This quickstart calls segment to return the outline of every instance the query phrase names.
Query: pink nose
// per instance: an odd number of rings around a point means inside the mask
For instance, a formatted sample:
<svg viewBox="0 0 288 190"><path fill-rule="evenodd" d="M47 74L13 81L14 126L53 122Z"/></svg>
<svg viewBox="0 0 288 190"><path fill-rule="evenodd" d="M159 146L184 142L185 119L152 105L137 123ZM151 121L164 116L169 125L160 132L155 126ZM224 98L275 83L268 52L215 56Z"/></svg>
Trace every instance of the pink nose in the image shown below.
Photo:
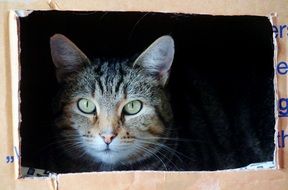
<svg viewBox="0 0 288 190"><path fill-rule="evenodd" d="M99 134L106 144L109 145L112 141L117 135L118 134Z"/></svg>

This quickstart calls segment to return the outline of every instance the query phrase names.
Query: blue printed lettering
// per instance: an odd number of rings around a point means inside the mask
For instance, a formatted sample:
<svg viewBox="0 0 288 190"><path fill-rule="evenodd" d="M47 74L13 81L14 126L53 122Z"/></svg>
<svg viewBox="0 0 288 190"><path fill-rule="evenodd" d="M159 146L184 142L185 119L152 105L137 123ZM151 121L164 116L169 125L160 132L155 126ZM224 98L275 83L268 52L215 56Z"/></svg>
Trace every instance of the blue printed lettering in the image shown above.
<svg viewBox="0 0 288 190"><path fill-rule="evenodd" d="M288 98L280 98L278 104L279 112L278 116L281 117L288 117Z"/></svg>
<svg viewBox="0 0 288 190"><path fill-rule="evenodd" d="M285 139L288 139L288 134L285 134L284 130L281 130L281 132L278 132L277 138L278 142L278 148L284 148L285 146Z"/></svg>
<svg viewBox="0 0 288 190"><path fill-rule="evenodd" d="M287 25L282 25L278 26L280 27L280 38L283 38L283 31L286 27L287 29Z"/></svg>
<svg viewBox="0 0 288 190"><path fill-rule="evenodd" d="M278 30L277 26L273 25L272 28L273 30L273 34L274 32L276 39L278 36Z"/></svg>
<svg viewBox="0 0 288 190"><path fill-rule="evenodd" d="M14 161L14 159L19 159L20 159L20 155L18 150L16 146L14 146L14 152L15 150L16 157L14 158L14 156L8 155L10 156L6 156L6 163L8 164L9 163L13 163Z"/></svg>
<svg viewBox="0 0 288 190"><path fill-rule="evenodd" d="M6 156L6 163L13 163L14 161L14 156Z"/></svg>
<svg viewBox="0 0 288 190"><path fill-rule="evenodd" d="M279 62L277 65L277 71L280 75L284 75L288 73L288 64L286 62L282 61L283 62Z"/></svg>
<svg viewBox="0 0 288 190"><path fill-rule="evenodd" d="M279 38L283 38L286 33L286 36L288 36L288 25L282 24L284 25L279 25L277 26L273 25L272 27L273 33L274 33L276 38L279 37Z"/></svg>

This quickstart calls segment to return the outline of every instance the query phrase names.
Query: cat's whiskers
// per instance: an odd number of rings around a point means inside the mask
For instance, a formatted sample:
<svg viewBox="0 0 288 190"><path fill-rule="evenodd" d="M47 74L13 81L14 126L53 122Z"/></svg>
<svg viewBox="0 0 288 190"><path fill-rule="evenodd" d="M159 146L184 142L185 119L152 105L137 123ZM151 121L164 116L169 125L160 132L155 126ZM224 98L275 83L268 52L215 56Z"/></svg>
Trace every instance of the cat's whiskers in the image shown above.
<svg viewBox="0 0 288 190"><path fill-rule="evenodd" d="M58 146L62 144L62 143L69 142L74 143L72 142L78 141L78 138L66 138L59 140L59 137L54 137L56 138L52 138L52 140L48 144L41 148L41 150L39 150L39 154L40 154L44 151L45 151L50 148L54 146Z"/></svg>
<svg viewBox="0 0 288 190"><path fill-rule="evenodd" d="M167 167L163 160L156 154L145 147L144 146L136 145L135 143L135 148L142 151L144 150L144 152L145 152L152 156L156 158L161 162L165 169L165 171L168 171Z"/></svg>
<svg viewBox="0 0 288 190"><path fill-rule="evenodd" d="M139 139L137 138L138 141L142 143L149 144L161 147L165 149L169 152L174 152L176 157L182 162L183 162L183 161L180 156L182 156L189 160L194 161L191 158L184 154L174 149L173 149L162 143L156 142L147 141L142 139Z"/></svg>
<svg viewBox="0 0 288 190"><path fill-rule="evenodd" d="M146 138L140 137L142 138L137 137L137 139L146 140L165 140L169 141L184 142L191 142L189 143L195 142L204 144L208 144L209 143L202 140L187 139L183 138L178 138L162 137L144 137Z"/></svg>
<svg viewBox="0 0 288 190"><path fill-rule="evenodd" d="M158 153L162 154L160 155L166 158L172 165L173 163L173 165L176 169L177 170L179 171L179 169L175 163L165 155L165 151L166 152L168 151L164 150L164 154L161 150L162 149L158 150Z"/></svg>
<svg viewBox="0 0 288 190"><path fill-rule="evenodd" d="M175 170L179 170L179 169L176 165L171 159L166 156L167 151L169 155L171 152L170 150L170 152L164 149L164 150L160 148L160 149L157 148L153 146L148 147L153 150L154 150L155 153L156 151L156 155L158 153L165 158L172 164L173 164L173 166L177 169ZM180 159L179 157L180 161L183 161Z"/></svg>
<svg viewBox="0 0 288 190"><path fill-rule="evenodd" d="M193 140L181 138L177 138L163 137L146 137L144 138L140 137L142 138L137 137L137 139L150 140L164 140L179 141L189 141L187 142L191 141Z"/></svg>
<svg viewBox="0 0 288 190"><path fill-rule="evenodd" d="M81 142L75 143L76 142L68 144L63 144L59 145L65 150L63 152L59 152L57 155L57 156L61 156L68 153L80 152L85 152L85 148L84 150L83 145ZM79 155L79 154L74 154L72 155L78 155L76 156L80 158ZM82 155L84 153L81 154Z"/></svg>
<svg viewBox="0 0 288 190"><path fill-rule="evenodd" d="M161 150L169 152L171 155L171 152L176 153L174 154L177 158L177 159L181 161L182 163L183 161L179 155L178 154L180 153L181 155L181 153L171 148L166 145L165 145L161 143L144 142L141 142L147 144L152 144L156 146L159 146L160 148L159 152ZM167 144L166 142L165 144Z"/></svg>

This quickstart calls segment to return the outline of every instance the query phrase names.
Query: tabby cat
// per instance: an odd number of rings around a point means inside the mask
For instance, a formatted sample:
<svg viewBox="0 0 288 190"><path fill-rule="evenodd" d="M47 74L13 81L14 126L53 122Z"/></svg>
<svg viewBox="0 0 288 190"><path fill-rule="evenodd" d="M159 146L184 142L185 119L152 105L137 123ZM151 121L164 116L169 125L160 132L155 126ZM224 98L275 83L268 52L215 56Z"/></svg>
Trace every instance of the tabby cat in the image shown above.
<svg viewBox="0 0 288 190"><path fill-rule="evenodd" d="M53 170L60 172L83 171L122 170L136 169L141 170L173 170L176 164L172 161L177 144L177 140L171 145L166 145L166 139L177 138L177 133L172 129L173 123L173 117L165 89L174 55L174 40L169 36L163 36L158 39L139 56L135 61L131 62L129 60L116 62L96 60L91 62L79 48L63 35L57 34L52 37L50 42L52 58L56 68L57 79L61 86L56 112L59 116L56 121L59 150L62 154L55 153L57 158L52 160L58 164Z"/></svg>
<svg viewBox="0 0 288 190"><path fill-rule="evenodd" d="M214 170L232 168L244 166L254 162L273 160L273 136L272 132L274 123L273 116L273 91L265 91L266 103L260 102L252 106L245 97L237 100L238 105L233 107L234 114L225 112L224 105L217 98L217 90L204 79L191 82L187 85L183 85L186 90L177 89L178 97L174 98L174 105L169 94L176 94L175 90L168 93L169 89L168 80L174 56L174 42L171 36L163 36L159 38L134 60L97 59L92 62L72 41L60 34L55 34L50 41L52 58L56 69L56 75L60 88L55 107L55 134L57 141L50 156L48 169L59 173L97 171L130 170ZM262 115L256 118L254 112L261 110ZM271 127L268 132L260 128L261 126ZM273 80L269 75L269 81Z"/></svg>

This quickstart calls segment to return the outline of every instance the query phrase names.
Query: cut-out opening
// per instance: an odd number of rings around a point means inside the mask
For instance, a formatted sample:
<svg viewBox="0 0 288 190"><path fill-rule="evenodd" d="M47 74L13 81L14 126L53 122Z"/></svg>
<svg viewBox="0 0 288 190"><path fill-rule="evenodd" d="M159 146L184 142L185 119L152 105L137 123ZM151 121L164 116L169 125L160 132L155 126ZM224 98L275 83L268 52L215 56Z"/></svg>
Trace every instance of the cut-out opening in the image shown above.
<svg viewBox="0 0 288 190"><path fill-rule="evenodd" d="M273 63L273 45L272 26L267 17L253 16L218 16L135 12L81 12L59 11L35 11L28 16L19 18L21 80L20 85L20 106L21 122L20 126L21 150L21 165L25 167L38 168L51 171L50 164L51 149L59 145L55 141L55 132L52 127L55 122L55 116L53 108L60 86L56 78L55 69L50 52L50 38L57 33L63 34L76 44L92 61L96 58L104 58L113 62L125 59L135 60L153 41L164 35L170 35L175 41L175 56L170 72L167 88L169 99L173 114L173 131L177 131L178 139L171 137L160 147L168 147L151 156L173 171L209 171L241 168L253 163L273 161L275 122L274 106ZM98 171L91 161L85 160L85 154L82 158L67 156L64 150L57 164L59 168L52 172L62 173L75 172ZM140 170L135 166L113 166L102 170ZM173 160L166 159L165 155L172 151L172 144L177 141L177 148ZM83 170L78 167L82 160L85 165ZM70 162L75 160L75 169L71 167ZM69 144L66 151L70 151L73 145ZM151 165L154 161L150 159Z"/></svg>

